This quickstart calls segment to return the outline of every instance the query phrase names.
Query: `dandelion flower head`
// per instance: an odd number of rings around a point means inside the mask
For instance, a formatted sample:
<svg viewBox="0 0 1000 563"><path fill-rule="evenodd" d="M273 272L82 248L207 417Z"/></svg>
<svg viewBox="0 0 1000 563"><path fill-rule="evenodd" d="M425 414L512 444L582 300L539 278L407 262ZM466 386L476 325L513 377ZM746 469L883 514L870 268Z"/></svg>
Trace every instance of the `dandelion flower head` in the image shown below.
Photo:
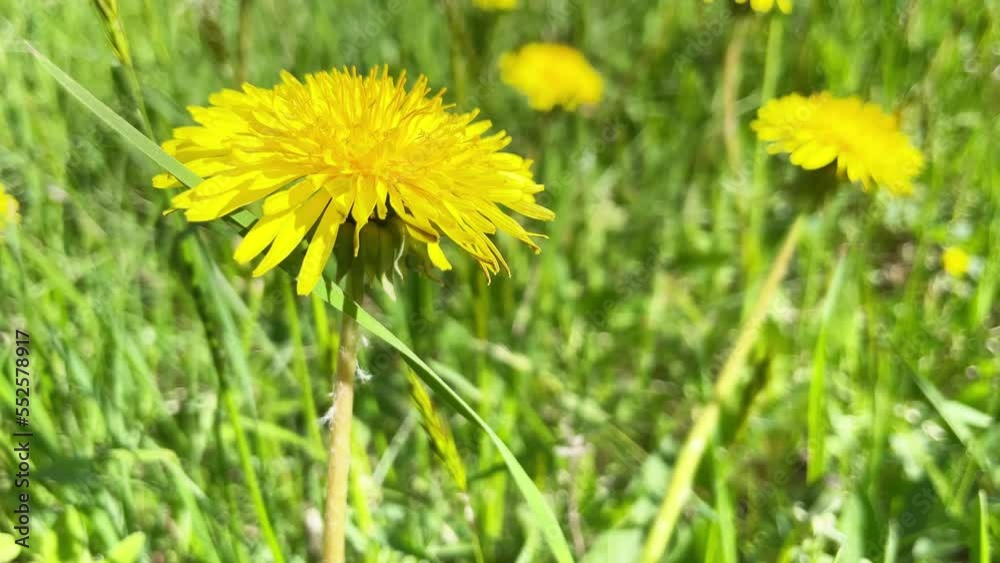
<svg viewBox="0 0 1000 563"><path fill-rule="evenodd" d="M488 11L508 11L517 8L518 4L518 0L474 0L474 3L477 8Z"/></svg>
<svg viewBox="0 0 1000 563"><path fill-rule="evenodd" d="M941 259L942 266L946 273L957 278L963 277L969 270L971 262L970 256L963 250L957 247L949 247L944 250Z"/></svg>
<svg viewBox="0 0 1000 563"><path fill-rule="evenodd" d="M20 223L19 205L17 200L6 191L6 186L0 182L0 234L9 225L15 225Z"/></svg>
<svg viewBox="0 0 1000 563"><path fill-rule="evenodd" d="M769 13L776 5L782 13L787 14L791 13L792 9L792 0L749 0L751 7L755 12L764 13ZM739 4L746 4L748 0L735 0Z"/></svg>
<svg viewBox="0 0 1000 563"><path fill-rule="evenodd" d="M439 246L445 236L474 257L487 275L510 270L491 237L499 230L508 233L538 251L531 234L502 207L534 219L551 220L555 215L534 200L543 187L532 179L531 161L503 150L512 140L504 131L484 135L491 127L490 121L476 121L477 111L457 113L442 101L443 90L432 95L423 75L407 90L405 73L395 80L384 66L361 76L354 68L309 74L301 81L284 71L279 84L269 90L245 84L242 91L226 90L209 97L209 106L188 108L197 125L177 128L162 147L206 180L174 197L171 204L193 222L213 220L260 201L260 217L236 248L234 260L244 264L268 250L253 272L256 277L279 265L313 230L298 276L297 293L308 294L320 279L340 230L353 234L354 256L358 256L362 228L373 223L400 221L408 241L424 249L432 264L444 271L452 267ZM152 180L157 188L180 187L179 181L166 173Z"/></svg>
<svg viewBox="0 0 1000 563"><path fill-rule="evenodd" d="M500 59L499 64L502 80L527 97L532 108L541 111L549 111L559 104L567 110L575 110L579 105L596 104L602 99L604 85L602 78L580 51L567 45L552 43L529 43L514 52L505 53Z"/></svg>
<svg viewBox="0 0 1000 563"><path fill-rule="evenodd" d="M776 5L779 10L785 14L790 14L792 10L792 0L749 0L750 6L753 11L760 13L769 13ZM747 4L748 0L735 0L737 4ZM710 3L714 0L705 0L706 3Z"/></svg>
<svg viewBox="0 0 1000 563"><path fill-rule="evenodd" d="M791 162L807 170L819 169L836 161L838 174L845 174L851 182L861 182L866 190L875 184L883 187L895 195L911 194L913 181L923 168L924 158L900 130L896 118L883 112L876 104L865 102L856 97L837 98L826 92L806 97L794 94L770 101L759 110L757 119L750 124L760 140L767 143L770 154L785 153L790 154Z"/></svg>

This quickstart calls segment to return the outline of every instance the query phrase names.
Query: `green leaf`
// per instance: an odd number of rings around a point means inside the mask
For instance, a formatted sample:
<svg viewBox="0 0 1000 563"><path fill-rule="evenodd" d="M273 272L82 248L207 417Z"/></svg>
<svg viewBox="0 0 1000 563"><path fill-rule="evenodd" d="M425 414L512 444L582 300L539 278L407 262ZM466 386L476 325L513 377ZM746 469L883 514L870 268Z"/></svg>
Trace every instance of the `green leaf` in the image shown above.
<svg viewBox="0 0 1000 563"><path fill-rule="evenodd" d="M7 563L15 560L20 553L21 547L15 543L15 537L8 534L0 533L0 563Z"/></svg>
<svg viewBox="0 0 1000 563"><path fill-rule="evenodd" d="M87 549L88 536L86 526L81 515L74 507L70 506L58 517L56 528L59 534L58 551L61 560L68 561L79 561L90 558Z"/></svg>
<svg viewBox="0 0 1000 563"><path fill-rule="evenodd" d="M634 528L624 528L620 529L613 529L600 535L583 558L582 563L606 563L610 561L637 561L639 557L643 539L642 530Z"/></svg>
<svg viewBox="0 0 1000 563"><path fill-rule="evenodd" d="M941 392L930 380L911 368L911 376L927 400L941 417L951 431L965 447L974 461L984 470L993 468L992 463L970 426L975 426L983 424L983 417L989 416L964 405L958 408L957 403L946 398Z"/></svg>
<svg viewBox="0 0 1000 563"><path fill-rule="evenodd" d="M835 558L835 563L859 562L864 555L866 518L864 506L859 494L855 493L850 496L839 519L839 529L845 534L845 540Z"/></svg>
<svg viewBox="0 0 1000 563"><path fill-rule="evenodd" d="M110 563L133 563L138 560L144 549L146 540L144 532L135 532L126 537L108 552L107 559Z"/></svg>
<svg viewBox="0 0 1000 563"><path fill-rule="evenodd" d="M942 416L957 427L963 427L962 434L972 433L969 427L983 429L989 428L993 420L991 416L985 413L958 401L952 400L946 400L941 405Z"/></svg>
<svg viewBox="0 0 1000 563"><path fill-rule="evenodd" d="M510 450L491 427L431 368L397 337L377 320L359 306L355 317L359 324L397 351L426 384L461 414L479 427L497 447L517 486L528 505L550 549L560 563L573 561L570 549L557 520L541 492ZM27 46L43 67L57 82L114 131L120 134L134 147L190 188L203 180L192 172L119 116L29 44ZM344 311L344 292L334 284L329 284L328 292L321 283L313 293L340 311ZM232 215L228 219L242 228L248 228L253 219L251 214L245 212Z"/></svg>

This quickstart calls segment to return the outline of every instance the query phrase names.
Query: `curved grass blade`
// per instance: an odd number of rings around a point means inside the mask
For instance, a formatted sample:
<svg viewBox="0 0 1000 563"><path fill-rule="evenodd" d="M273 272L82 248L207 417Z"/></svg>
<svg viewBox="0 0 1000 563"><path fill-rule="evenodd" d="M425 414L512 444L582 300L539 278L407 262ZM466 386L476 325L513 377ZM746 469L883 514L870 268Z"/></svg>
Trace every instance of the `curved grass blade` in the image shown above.
<svg viewBox="0 0 1000 563"><path fill-rule="evenodd" d="M202 179L160 148L156 143L144 135L93 95L36 49L29 42L25 42L26 48L31 52L46 71L71 95L112 129L123 137L131 145L186 185L190 187L201 183Z"/></svg>
<svg viewBox="0 0 1000 563"><path fill-rule="evenodd" d="M383 325L360 307L355 308L357 321L367 330L396 350L424 382L463 416L475 424L488 436L500 453L517 486L528 505L542 534L559 563L573 562L571 552L558 521L541 492L507 446L496 433L454 389L404 343ZM146 137L28 43L28 49L45 69L68 92L113 130L124 137L131 145L190 188L201 182L200 178ZM344 292L332 282L326 289L321 283L313 293L340 311L344 311ZM244 212L230 216L231 222L242 229L248 228L253 216Z"/></svg>

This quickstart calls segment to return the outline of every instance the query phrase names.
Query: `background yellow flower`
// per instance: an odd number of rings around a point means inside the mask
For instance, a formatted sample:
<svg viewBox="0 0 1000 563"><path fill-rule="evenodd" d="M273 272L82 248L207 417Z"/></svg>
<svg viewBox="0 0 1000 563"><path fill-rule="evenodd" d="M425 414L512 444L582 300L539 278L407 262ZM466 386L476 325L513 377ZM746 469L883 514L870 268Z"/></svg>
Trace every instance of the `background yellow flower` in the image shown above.
<svg viewBox="0 0 1000 563"><path fill-rule="evenodd" d="M518 0L474 0L475 6L483 10L500 11L506 11L515 9L518 5Z"/></svg>
<svg viewBox="0 0 1000 563"><path fill-rule="evenodd" d="M894 194L909 194L912 190L912 181L923 169L924 157L899 130L896 118L883 112L876 104L864 102L857 97L837 98L824 92L807 97L794 94L770 101L759 110L757 119L750 124L760 140L767 142L769 153L789 153L793 163L807 170L818 169L836 161L838 173L844 174L853 182L860 182L868 189L873 183L882 186Z"/></svg>
<svg viewBox="0 0 1000 563"><path fill-rule="evenodd" d="M13 196L6 191L6 186L0 182L0 236L7 225L16 224L20 223L19 203Z"/></svg>
<svg viewBox="0 0 1000 563"><path fill-rule="evenodd" d="M602 99L604 85L601 76L580 51L567 45L552 43L528 43L515 52L502 54L499 63L502 80L526 96L532 108L542 111L548 111L559 105L572 111L582 104L596 104Z"/></svg>
<svg viewBox="0 0 1000 563"><path fill-rule="evenodd" d="M792 0L750 0L751 7L754 11L763 13L770 12L776 5L782 13L789 14L792 10ZM739 4L746 4L748 0L735 0Z"/></svg>
<svg viewBox="0 0 1000 563"><path fill-rule="evenodd" d="M971 261L970 256L962 249L958 247L949 247L944 250L941 258L942 266L946 273L954 277L962 277L969 272Z"/></svg>
<svg viewBox="0 0 1000 563"><path fill-rule="evenodd" d="M789 14L792 10L792 0L749 0L751 8L756 12L763 13L770 12L776 5L782 13ZM734 0L739 4L746 4L748 0ZM706 3L710 3L714 0L705 0Z"/></svg>

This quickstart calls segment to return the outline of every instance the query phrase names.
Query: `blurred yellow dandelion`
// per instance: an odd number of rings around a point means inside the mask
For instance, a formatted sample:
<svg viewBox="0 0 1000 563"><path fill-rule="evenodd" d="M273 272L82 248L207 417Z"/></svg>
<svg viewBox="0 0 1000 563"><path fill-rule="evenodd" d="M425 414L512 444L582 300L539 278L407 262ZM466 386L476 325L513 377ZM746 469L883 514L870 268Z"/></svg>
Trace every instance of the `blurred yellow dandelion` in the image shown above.
<svg viewBox="0 0 1000 563"><path fill-rule="evenodd" d="M845 174L853 182L861 182L867 190L873 183L888 189L892 194L900 195L912 192L912 181L923 169L924 157L899 129L897 119L885 113L876 104L865 102L856 97L838 98L824 92L807 97L794 94L770 101L759 110L757 119L750 124L760 140L768 143L768 150L771 154L789 153L793 163L807 170L822 168L836 160L838 173Z"/></svg>
<svg viewBox="0 0 1000 563"><path fill-rule="evenodd" d="M475 6L483 10L492 11L505 11L512 10L518 7L518 0L474 0Z"/></svg>
<svg viewBox="0 0 1000 563"><path fill-rule="evenodd" d="M405 73L395 80L384 66L362 76L353 68L306 75L304 83L283 71L281 83L269 90L244 84L243 91L225 90L209 97L210 106L188 108L198 126L178 127L162 148L207 180L173 198L172 204L191 221L210 221L262 200L261 216L236 249L234 259L245 264L270 248L253 273L259 277L282 262L316 226L298 276L297 293L308 294L321 277L342 225L352 229L356 257L365 224L401 221L410 240L424 246L432 263L443 271L451 268L439 244L443 234L476 259L487 275L510 270L490 236L500 229L539 251L530 234L499 205L533 219L553 220L554 214L534 201L543 186L532 180L531 161L503 150L511 138L503 131L484 136L492 123L475 120L479 112L455 113L442 101L443 90L432 96L423 76L407 91ZM176 178L163 173L152 180L155 188L179 187Z"/></svg>
<svg viewBox="0 0 1000 563"><path fill-rule="evenodd" d="M549 111L559 104L568 110L575 110L579 105L596 104L601 100L603 93L603 79L580 51L567 45L551 43L528 43L515 52L502 54L499 63L501 79L527 97L532 108L542 111Z"/></svg>
<svg viewBox="0 0 1000 563"><path fill-rule="evenodd" d="M764 13L770 12L774 8L775 4L782 13L789 14L792 10L792 0L749 0L752 9L757 12ZM748 0L735 0L739 4L746 4Z"/></svg>
<svg viewBox="0 0 1000 563"><path fill-rule="evenodd" d="M16 225L20 223L19 203L15 198L6 191L6 186L0 182L0 236L4 230L9 225Z"/></svg>
<svg viewBox="0 0 1000 563"><path fill-rule="evenodd" d="M948 247L943 252L941 258L942 266L946 273L956 278L963 277L969 270L971 262L970 256L963 250L957 247Z"/></svg>
<svg viewBox="0 0 1000 563"><path fill-rule="evenodd" d="M755 12L762 13L769 13L776 5L782 13L789 14L792 10L792 0L749 0L750 5ZM739 4L746 4L748 0L734 0ZM706 3L710 3L714 0L705 0Z"/></svg>

